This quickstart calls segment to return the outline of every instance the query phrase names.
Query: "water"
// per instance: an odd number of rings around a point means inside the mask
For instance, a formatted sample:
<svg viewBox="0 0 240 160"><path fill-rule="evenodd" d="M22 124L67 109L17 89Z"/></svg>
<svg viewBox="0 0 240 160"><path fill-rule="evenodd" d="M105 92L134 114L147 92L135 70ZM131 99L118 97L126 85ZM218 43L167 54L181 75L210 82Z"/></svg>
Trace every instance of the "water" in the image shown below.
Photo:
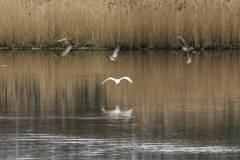
<svg viewBox="0 0 240 160"><path fill-rule="evenodd" d="M190 64L186 64L182 53L177 51L170 52L162 51L154 52L126 51L122 50L120 56L124 63L112 62L102 56L110 55L112 51L72 51L64 58L54 52L26 51L1 51L0 56L0 136L0 159L142 159L240 159L240 80L240 55L238 51L222 52L207 52L194 55ZM123 80L118 86L112 80L101 84L105 79L110 77L119 78L125 76L131 77L133 84Z"/></svg>

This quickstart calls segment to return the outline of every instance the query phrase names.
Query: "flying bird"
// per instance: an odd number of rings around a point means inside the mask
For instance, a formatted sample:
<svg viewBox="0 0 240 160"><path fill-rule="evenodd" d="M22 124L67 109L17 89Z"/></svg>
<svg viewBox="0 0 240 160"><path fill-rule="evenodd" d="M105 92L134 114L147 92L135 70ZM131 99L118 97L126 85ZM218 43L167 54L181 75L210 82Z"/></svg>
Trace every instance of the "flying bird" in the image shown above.
<svg viewBox="0 0 240 160"><path fill-rule="evenodd" d="M182 43L183 47L181 47L182 51L186 52L195 53L194 48L193 47L189 47L183 38L179 36L177 36L177 37L181 43Z"/></svg>
<svg viewBox="0 0 240 160"><path fill-rule="evenodd" d="M183 38L179 36L177 36L177 37L181 43L182 43L183 47L181 47L181 50L185 52L186 54L185 59L186 61L185 60L186 64L192 63L191 62L191 54L194 54L195 52L193 47L189 47Z"/></svg>
<svg viewBox="0 0 240 160"><path fill-rule="evenodd" d="M112 80L116 82L116 84L119 84L122 79L125 79L132 83L133 83L131 79L130 78L125 76L126 77L119 78L121 79L116 79L111 77L105 80L102 84L109 80Z"/></svg>
<svg viewBox="0 0 240 160"><path fill-rule="evenodd" d="M118 56L118 54L120 50L120 46L117 46L114 51L113 55L111 56L104 56L106 57L112 61L122 62L123 61L117 58Z"/></svg>
<svg viewBox="0 0 240 160"><path fill-rule="evenodd" d="M63 51L61 55L64 56L68 54L71 49L72 49L75 44L73 43L71 39L67 38L64 38L59 40L58 39L57 43L62 43L60 42L64 43L65 47L66 46L68 47Z"/></svg>

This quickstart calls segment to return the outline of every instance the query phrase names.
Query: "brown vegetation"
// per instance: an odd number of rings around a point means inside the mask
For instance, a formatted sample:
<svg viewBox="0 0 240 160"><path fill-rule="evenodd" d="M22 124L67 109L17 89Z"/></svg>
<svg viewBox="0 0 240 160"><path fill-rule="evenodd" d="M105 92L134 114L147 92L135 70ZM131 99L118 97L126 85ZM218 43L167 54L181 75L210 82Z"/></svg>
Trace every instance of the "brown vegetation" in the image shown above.
<svg viewBox="0 0 240 160"><path fill-rule="evenodd" d="M69 37L75 42L77 47L114 47L117 43L127 47L146 47L169 48L175 48L180 45L175 36L182 35L190 44L198 48L217 47L239 47L240 9L240 4L238 0L142 0L138 1L134 0L75 0L20 0L1 0L0 15L0 45L10 47L51 47L57 39L64 37Z"/></svg>

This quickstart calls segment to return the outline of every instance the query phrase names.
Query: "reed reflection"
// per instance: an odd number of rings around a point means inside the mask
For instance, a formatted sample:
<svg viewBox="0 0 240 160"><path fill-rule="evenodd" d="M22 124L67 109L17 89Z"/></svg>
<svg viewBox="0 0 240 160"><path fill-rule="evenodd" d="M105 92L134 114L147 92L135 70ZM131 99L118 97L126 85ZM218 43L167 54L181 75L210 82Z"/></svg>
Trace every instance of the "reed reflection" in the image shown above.
<svg viewBox="0 0 240 160"><path fill-rule="evenodd" d="M0 102L0 115L22 115L42 118L48 116L61 116L65 125L66 117L85 115L83 114L94 113L103 114L102 106L108 106L105 111L116 110L116 103L120 106L122 111L128 111L132 109L132 113L134 120L142 129L143 135L153 131L153 136L158 136L168 139L181 137L188 139L201 138L207 141L212 136L214 136L214 131L219 130L221 131L220 135L223 139L231 134L236 137L238 135L238 123L240 119L239 98L240 93L239 86L240 56L234 52L230 54L226 53L214 53L198 54L194 56L194 61L190 64L186 66L181 52L146 52L122 51L121 56L125 63L113 63L103 58L106 51L95 51L91 52L79 51L75 51L64 57L56 58L55 53L34 53L24 52L10 55L0 54L0 64L7 62L8 67L0 69L0 83L1 87ZM103 85L100 84L108 77L122 77L125 76L131 77L133 84L123 80L117 86L113 80ZM63 125L63 131L67 131L70 128Z"/></svg>

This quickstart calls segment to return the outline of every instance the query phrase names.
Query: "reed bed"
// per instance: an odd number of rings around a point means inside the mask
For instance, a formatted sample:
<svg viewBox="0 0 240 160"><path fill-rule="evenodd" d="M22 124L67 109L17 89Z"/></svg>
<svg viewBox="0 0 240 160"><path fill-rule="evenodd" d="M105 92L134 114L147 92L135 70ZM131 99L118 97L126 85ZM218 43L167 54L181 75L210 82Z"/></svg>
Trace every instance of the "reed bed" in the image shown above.
<svg viewBox="0 0 240 160"><path fill-rule="evenodd" d="M12 48L17 47L53 47L56 40L63 37L69 37L76 43L77 47L113 47L118 44L131 48L136 47L140 48L144 47L163 48L176 48L180 45L176 38L179 35L185 38L187 42L197 48L239 48L240 17L240 4L238 0L143 0L138 1L132 0L53 0L1 0L0 13L0 46Z"/></svg>

